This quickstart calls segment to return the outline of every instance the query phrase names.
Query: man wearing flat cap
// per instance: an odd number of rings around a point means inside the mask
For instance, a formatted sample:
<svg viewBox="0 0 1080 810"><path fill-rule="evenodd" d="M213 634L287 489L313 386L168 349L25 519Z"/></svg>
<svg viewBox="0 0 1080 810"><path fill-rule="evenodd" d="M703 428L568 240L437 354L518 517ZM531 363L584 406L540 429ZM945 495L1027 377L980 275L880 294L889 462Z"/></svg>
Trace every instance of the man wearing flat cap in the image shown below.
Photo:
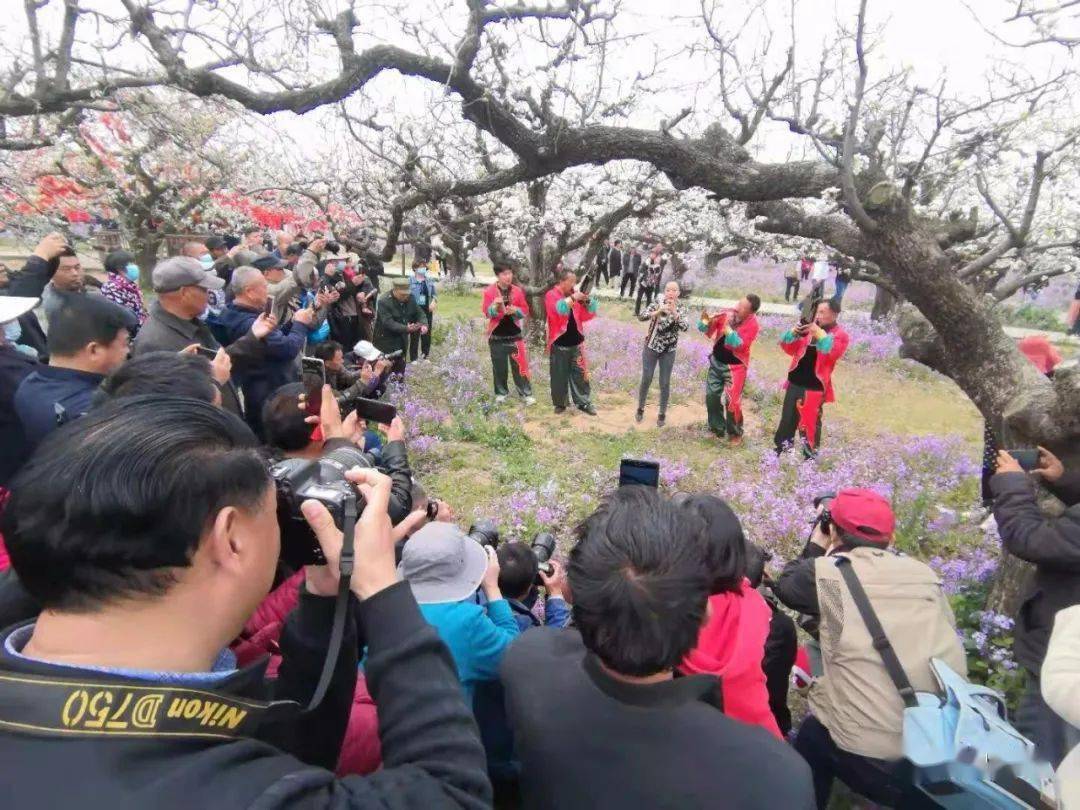
<svg viewBox="0 0 1080 810"><path fill-rule="evenodd" d="M222 347L201 316L209 305L209 290L222 288L225 282L212 270L205 270L199 261L191 257L172 257L163 260L156 265L151 274L152 285L158 297L149 307L149 317L139 331L133 347L133 356L154 351L181 351L194 345L215 351ZM257 319L245 336L230 344L226 350L234 369L260 361L265 355L264 339L276 325L274 318ZM243 418L243 412L236 386L230 381L220 385L223 407Z"/></svg>
<svg viewBox="0 0 1080 810"><path fill-rule="evenodd" d="M377 310L374 344L383 354L394 355L393 373L402 374L405 369L405 353L407 349L409 336L415 332L423 334L427 331L426 319L411 294L409 280L403 277L394 279L392 290L380 298Z"/></svg>

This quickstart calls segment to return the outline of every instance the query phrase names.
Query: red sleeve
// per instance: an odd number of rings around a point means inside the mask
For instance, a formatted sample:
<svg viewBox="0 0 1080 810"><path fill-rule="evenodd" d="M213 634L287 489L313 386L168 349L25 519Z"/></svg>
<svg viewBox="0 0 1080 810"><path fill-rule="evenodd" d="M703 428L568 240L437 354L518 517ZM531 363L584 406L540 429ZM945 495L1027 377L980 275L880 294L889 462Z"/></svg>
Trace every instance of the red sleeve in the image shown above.
<svg viewBox="0 0 1080 810"><path fill-rule="evenodd" d="M741 326L738 331L745 347L748 350L758 335L760 328L758 320L754 318Z"/></svg>
<svg viewBox="0 0 1080 810"><path fill-rule="evenodd" d="M286 580L274 590L266 596L252 614L245 626L245 630L252 635L271 623L281 624L296 606L299 598L299 588L305 573L301 570Z"/></svg>
<svg viewBox="0 0 1080 810"><path fill-rule="evenodd" d="M557 293L553 297L552 293L554 290L547 292L545 299L545 308L547 317L549 322L556 318L560 317L556 309L556 306L560 298Z"/></svg>
<svg viewBox="0 0 1080 810"><path fill-rule="evenodd" d="M834 362L839 361L846 351L850 343L850 335L845 331L840 330L838 334L834 338L834 345L833 350L829 355L835 358Z"/></svg>
<svg viewBox="0 0 1080 810"><path fill-rule="evenodd" d="M517 304L523 311L526 317L531 317L531 313L528 302L528 299L523 290L517 288L519 303Z"/></svg>
<svg viewBox="0 0 1080 810"><path fill-rule="evenodd" d="M798 337L790 343L784 342L783 338L781 338L780 345L784 352L791 356L795 356L806 343L809 339L809 335L805 335L800 338Z"/></svg>

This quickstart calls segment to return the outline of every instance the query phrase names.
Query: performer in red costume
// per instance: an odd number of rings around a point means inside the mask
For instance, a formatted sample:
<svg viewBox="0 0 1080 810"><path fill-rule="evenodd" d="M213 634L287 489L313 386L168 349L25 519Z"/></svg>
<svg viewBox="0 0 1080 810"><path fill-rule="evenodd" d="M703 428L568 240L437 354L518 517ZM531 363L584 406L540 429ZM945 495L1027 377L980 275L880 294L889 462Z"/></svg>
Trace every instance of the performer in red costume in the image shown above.
<svg viewBox="0 0 1080 810"><path fill-rule="evenodd" d="M528 359L524 337L525 320L530 314L526 297L522 288L513 284L513 270L508 264L496 263L494 267L497 282L484 290L482 305L483 314L488 318L487 333L493 372L495 399L498 404L506 400L508 393L508 368L512 372L516 389L527 405L535 404L531 386Z"/></svg>
<svg viewBox="0 0 1080 810"><path fill-rule="evenodd" d="M761 303L757 295L749 294L738 302L735 308L710 315L707 311L703 312L698 329L715 342L706 379L706 403L709 430L719 437L728 437L732 445L742 444L743 418L741 399L748 371L751 348L760 328L756 315Z"/></svg>
<svg viewBox="0 0 1080 810"><path fill-rule="evenodd" d="M584 340L583 325L596 316L597 300L574 288L578 279L572 270L560 270L555 286L544 296L548 329L547 346L550 362L551 395L556 414L565 412L568 402L568 393L577 407L586 414L596 415L596 411L590 400L590 388L586 361L583 349Z"/></svg>
<svg viewBox="0 0 1080 810"><path fill-rule="evenodd" d="M840 312L840 303L833 299L818 304L813 323L799 325L785 332L781 339L781 347L792 359L785 386L787 390L780 420L774 439L777 453L781 453L793 445L796 433L802 437L804 455L808 458L813 457L819 447L823 404L835 401L832 377L835 367L850 343L850 337L836 321Z"/></svg>

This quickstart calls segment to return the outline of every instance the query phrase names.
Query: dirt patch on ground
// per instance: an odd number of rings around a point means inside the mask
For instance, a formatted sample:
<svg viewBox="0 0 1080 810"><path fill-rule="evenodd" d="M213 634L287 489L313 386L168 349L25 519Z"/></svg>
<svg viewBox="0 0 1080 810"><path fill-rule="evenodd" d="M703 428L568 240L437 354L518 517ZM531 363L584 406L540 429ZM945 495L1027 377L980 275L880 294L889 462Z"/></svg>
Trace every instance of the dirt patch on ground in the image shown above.
<svg viewBox="0 0 1080 810"><path fill-rule="evenodd" d="M586 433L618 435L632 431L637 432L689 428L705 428L707 417L704 401L690 401L669 405L664 428L657 428L657 406L654 401L647 405L644 419L640 424L635 421L636 401L624 393L597 397L597 416L589 416L571 406L564 414L555 414L549 404L541 401L528 410L524 425L526 433L535 441L542 442L550 438L553 432ZM745 427L748 437L761 435L761 422L757 414L749 410L749 403L744 403Z"/></svg>

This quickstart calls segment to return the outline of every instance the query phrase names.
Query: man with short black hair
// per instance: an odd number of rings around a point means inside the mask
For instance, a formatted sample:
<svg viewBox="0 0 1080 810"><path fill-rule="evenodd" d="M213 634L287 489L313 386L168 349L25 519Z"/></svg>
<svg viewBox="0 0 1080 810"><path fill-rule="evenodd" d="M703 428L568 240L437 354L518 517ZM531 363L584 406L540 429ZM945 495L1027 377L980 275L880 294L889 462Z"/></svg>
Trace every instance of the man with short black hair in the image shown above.
<svg viewBox="0 0 1080 810"><path fill-rule="evenodd" d="M577 408L585 414L595 416L596 410L590 399L591 394L584 348L584 324L596 316L598 301L575 289L577 278L573 271L565 269L559 272L555 285L545 295L547 326L547 350L550 356L550 393L556 414L565 413L568 403L568 394Z"/></svg>
<svg viewBox="0 0 1080 810"><path fill-rule="evenodd" d="M138 325L132 312L98 296L74 296L54 314L49 336L50 350L49 365L40 367L23 379L15 393L14 405L23 427L28 446L32 448L60 425L80 417L90 409L93 394L104 378L123 363L128 355L130 335Z"/></svg>
<svg viewBox="0 0 1080 810"><path fill-rule="evenodd" d="M368 455L372 464L391 477L393 483L389 506L391 521L395 525L404 519L412 509L412 476L405 443L405 425L399 416L385 428L388 441L384 444L376 434L360 424L355 412L347 413L344 417L328 386L323 386L319 418L309 417L304 406L307 395L305 385L298 382L281 386L265 403L262 414L262 423L267 445L273 453L286 458L317 459L338 447L353 445L362 448ZM321 431L317 434L313 433L316 421Z"/></svg>
<svg viewBox="0 0 1080 810"><path fill-rule="evenodd" d="M807 458L814 457L820 445L824 404L836 401L832 380L836 365L843 356L850 342L849 334L837 323L841 308L839 300L833 300L819 302L812 323L801 323L782 334L780 343L782 350L792 358L785 384L786 391L779 424L774 437L775 450L778 454L792 448L797 434L801 438L803 455Z"/></svg>
<svg viewBox="0 0 1080 810"><path fill-rule="evenodd" d="M487 320L486 330L493 373L493 383L496 403L504 402L508 395L508 369L512 373L516 389L527 405L533 405L536 401L532 394L529 365L524 336L526 320L530 313L525 291L519 286L514 284L514 269L509 263L495 262L494 267L496 282L484 290L482 301L482 311Z"/></svg>
<svg viewBox="0 0 1080 810"><path fill-rule="evenodd" d="M624 261L624 255L622 249L622 241L615 239L607 256L607 260L601 275L605 285L611 280L618 280L622 272Z"/></svg>
<svg viewBox="0 0 1080 810"><path fill-rule="evenodd" d="M704 310L698 328L714 343L706 379L706 404L709 430L719 438L728 437L731 444L737 446L742 443L743 431L742 395L748 373L752 345L758 334L760 327L756 316L761 304L759 296L751 293L742 298L732 310L725 310L713 315Z"/></svg>
<svg viewBox="0 0 1080 810"><path fill-rule="evenodd" d="M41 294L41 308L45 317L45 332L49 333L49 325L61 308L69 301L87 296L85 275L79 257L71 246L65 245L55 257L55 269Z"/></svg>
<svg viewBox="0 0 1080 810"><path fill-rule="evenodd" d="M103 380L93 396L93 406L97 407L113 399L145 395L182 396L221 406L221 394L214 377L211 362L201 355L162 351L144 353L125 362ZM228 358L222 351L220 356Z"/></svg>
<svg viewBox="0 0 1080 810"><path fill-rule="evenodd" d="M5 766L4 801L14 807L78 805L89 794L100 806L156 806L304 808L489 808L491 792L483 772L483 753L445 647L423 620L408 587L397 575L387 510L391 481L373 470L352 470L345 476L366 495L355 533L356 564L351 575L340 648L325 695L314 710L296 711L312 698L329 649L343 537L324 505L308 500L303 509L329 564L306 566L298 604L285 620L280 641L282 661L276 680L265 680L266 658L241 669L227 647L272 585L280 551L274 485L251 432L236 416L197 400L154 396L109 403L46 442L24 470L4 516L3 532L15 571L29 594L44 607L35 622L4 630L0 643L0 753ZM385 769L370 777L333 778L355 688L359 623L366 648L365 675L378 708ZM32 736L12 729L35 726Z"/></svg>
<svg viewBox="0 0 1080 810"><path fill-rule="evenodd" d="M213 270L227 285L231 280L232 273L237 265L229 254L229 249L223 237L216 235L211 235L204 240L204 244L213 261Z"/></svg>
<svg viewBox="0 0 1080 810"><path fill-rule="evenodd" d="M630 807L727 808L805 810L813 806L809 769L790 748L764 731L724 716L717 703L720 681L713 675L672 676L675 668L697 642L712 585L704 520L643 486L622 487L578 528L568 573L576 629L535 630L522 634L506 654L500 670L520 762L525 808L620 810Z"/></svg>
<svg viewBox="0 0 1080 810"><path fill-rule="evenodd" d="M962 677L966 676L966 657L941 580L929 566L894 549L895 518L889 501L871 489L842 489L826 506L829 518L818 522L799 559L788 562L772 590L784 605L799 613L819 618L819 636L824 674L813 682L809 696L811 712L800 727L793 746L811 766L818 810L826 810L834 778L838 778L854 791L875 802L894 808L903 791L902 736L904 703L847 583L852 574L862 587L911 685L916 691L941 693L930 663L932 658L941 659Z"/></svg>

